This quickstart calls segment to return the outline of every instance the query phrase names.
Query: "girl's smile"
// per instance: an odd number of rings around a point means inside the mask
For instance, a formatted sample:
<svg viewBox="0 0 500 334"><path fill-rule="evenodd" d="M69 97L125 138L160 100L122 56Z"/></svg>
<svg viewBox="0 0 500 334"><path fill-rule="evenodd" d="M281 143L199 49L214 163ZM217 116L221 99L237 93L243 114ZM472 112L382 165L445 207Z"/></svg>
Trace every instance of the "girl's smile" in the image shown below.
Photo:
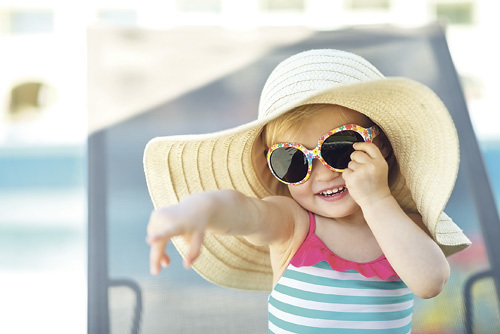
<svg viewBox="0 0 500 334"><path fill-rule="evenodd" d="M331 202L337 201L342 199L346 196L348 195L348 190L345 185L340 185L342 186L336 186L325 189L315 195L322 199L326 201Z"/></svg>

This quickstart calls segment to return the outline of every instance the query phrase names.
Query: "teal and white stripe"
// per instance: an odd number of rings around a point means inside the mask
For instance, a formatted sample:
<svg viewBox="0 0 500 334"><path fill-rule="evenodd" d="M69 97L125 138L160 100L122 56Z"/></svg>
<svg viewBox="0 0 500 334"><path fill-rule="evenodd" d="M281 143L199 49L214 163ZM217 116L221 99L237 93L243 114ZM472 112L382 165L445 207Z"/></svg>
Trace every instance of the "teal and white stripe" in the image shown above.
<svg viewBox="0 0 500 334"><path fill-rule="evenodd" d="M312 267L302 267L298 268L290 265L269 296L269 333L361 333L385 333L389 334L410 333L413 307L413 295L406 285L398 279L384 281L376 277L372 278L367 278L355 271L340 272L332 270L326 262L321 262Z"/></svg>

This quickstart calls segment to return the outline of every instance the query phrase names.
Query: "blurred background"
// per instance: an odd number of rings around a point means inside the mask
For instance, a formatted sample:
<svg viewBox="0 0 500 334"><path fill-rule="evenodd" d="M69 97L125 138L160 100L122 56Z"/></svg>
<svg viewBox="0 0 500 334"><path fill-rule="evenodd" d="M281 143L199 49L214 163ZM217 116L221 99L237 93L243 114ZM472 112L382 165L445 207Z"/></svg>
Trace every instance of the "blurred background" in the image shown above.
<svg viewBox="0 0 500 334"><path fill-rule="evenodd" d="M247 0L243 1L215 0L122 1L0 0L0 333L87 333L87 136L136 116L146 110L224 75L262 55L266 45L285 45L307 38L309 33L360 26L392 25L402 27L418 27L438 20L444 22L450 50L461 80L474 128L482 150L498 204L500 196L500 106L497 97L500 51L493 43L499 30L497 14L500 9L498 2L486 0L429 0L412 2L400 0ZM430 328L454 328L449 315L462 310L435 302L429 312L414 320ZM470 234L474 244L464 257L451 261L452 266L466 260L470 272L489 266L478 228ZM498 309L495 299L485 299L479 306L491 322L499 322ZM493 284L485 281L477 288L478 297L491 295ZM203 39L204 34L225 38ZM119 333L120 324L114 324L114 332ZM233 48L224 47L229 39Z"/></svg>

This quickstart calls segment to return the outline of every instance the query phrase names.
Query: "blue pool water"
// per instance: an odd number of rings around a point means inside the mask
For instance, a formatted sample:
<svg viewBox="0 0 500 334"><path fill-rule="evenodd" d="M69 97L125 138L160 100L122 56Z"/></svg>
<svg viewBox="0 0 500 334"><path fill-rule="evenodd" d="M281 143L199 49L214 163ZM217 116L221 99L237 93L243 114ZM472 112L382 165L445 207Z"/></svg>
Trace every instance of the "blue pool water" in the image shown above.
<svg viewBox="0 0 500 334"><path fill-rule="evenodd" d="M3 316L0 325L0 333L86 333L86 225L85 162L83 145L59 147L28 147L0 148L0 297L0 312Z"/></svg>

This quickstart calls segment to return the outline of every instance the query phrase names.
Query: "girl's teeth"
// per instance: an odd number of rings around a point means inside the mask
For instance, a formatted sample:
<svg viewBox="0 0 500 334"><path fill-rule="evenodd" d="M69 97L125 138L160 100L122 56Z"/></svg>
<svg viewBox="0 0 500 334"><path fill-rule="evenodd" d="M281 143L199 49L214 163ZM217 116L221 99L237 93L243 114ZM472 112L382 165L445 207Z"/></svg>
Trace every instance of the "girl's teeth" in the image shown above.
<svg viewBox="0 0 500 334"><path fill-rule="evenodd" d="M341 188L336 188L328 190L325 191L321 193L321 195L330 196L336 194L337 194L345 189L345 187L339 187Z"/></svg>

